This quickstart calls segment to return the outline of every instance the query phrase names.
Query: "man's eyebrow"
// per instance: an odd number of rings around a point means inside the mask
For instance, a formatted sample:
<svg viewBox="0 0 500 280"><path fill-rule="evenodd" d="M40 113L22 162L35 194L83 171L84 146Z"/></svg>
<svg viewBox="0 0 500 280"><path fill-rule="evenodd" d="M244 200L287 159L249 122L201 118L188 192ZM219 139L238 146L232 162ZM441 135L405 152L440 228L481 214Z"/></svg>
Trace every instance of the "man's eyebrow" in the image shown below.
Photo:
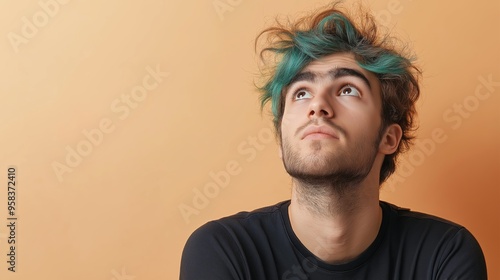
<svg viewBox="0 0 500 280"><path fill-rule="evenodd" d="M361 72L357 70L350 68L336 68L328 71L328 75L333 79L337 79L343 77L349 76L353 76L359 78L371 89L371 85L369 81L365 75ZM297 82L303 81L314 82L319 74L313 72L308 71L299 73L289 82L288 87Z"/></svg>
<svg viewBox="0 0 500 280"><path fill-rule="evenodd" d="M349 76L353 76L359 78L371 89L371 85L367 77L361 72L357 70L349 68L336 68L329 71L328 72L329 76L333 79L336 79L342 77Z"/></svg>
<svg viewBox="0 0 500 280"><path fill-rule="evenodd" d="M301 81L305 81L314 82L316 78L317 75L315 73L306 71L307 72L303 72L299 73L294 77L292 79L289 83L289 86L297 82Z"/></svg>

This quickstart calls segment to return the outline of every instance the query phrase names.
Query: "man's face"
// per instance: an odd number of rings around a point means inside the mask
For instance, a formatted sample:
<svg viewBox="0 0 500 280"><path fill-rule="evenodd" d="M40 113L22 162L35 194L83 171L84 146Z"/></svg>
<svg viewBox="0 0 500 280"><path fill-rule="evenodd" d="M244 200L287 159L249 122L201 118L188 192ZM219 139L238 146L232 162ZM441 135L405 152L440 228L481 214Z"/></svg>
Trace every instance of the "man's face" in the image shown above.
<svg viewBox="0 0 500 280"><path fill-rule="evenodd" d="M312 62L299 73L285 90L285 106L281 126L281 155L287 172L294 178L313 183L326 181L338 184L356 183L364 179L370 171L377 155L380 140L381 110L380 84L376 76L358 66L352 54L343 53L330 55Z"/></svg>

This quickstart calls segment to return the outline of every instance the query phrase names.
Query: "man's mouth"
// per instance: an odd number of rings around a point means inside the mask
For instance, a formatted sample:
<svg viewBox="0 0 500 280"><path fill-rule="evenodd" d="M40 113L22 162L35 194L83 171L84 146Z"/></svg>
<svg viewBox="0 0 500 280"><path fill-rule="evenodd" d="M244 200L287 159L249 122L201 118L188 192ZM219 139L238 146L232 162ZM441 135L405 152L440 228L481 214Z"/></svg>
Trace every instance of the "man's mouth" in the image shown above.
<svg viewBox="0 0 500 280"><path fill-rule="evenodd" d="M339 139L338 134L332 127L324 125L319 126L313 125L311 125L304 129L301 139Z"/></svg>

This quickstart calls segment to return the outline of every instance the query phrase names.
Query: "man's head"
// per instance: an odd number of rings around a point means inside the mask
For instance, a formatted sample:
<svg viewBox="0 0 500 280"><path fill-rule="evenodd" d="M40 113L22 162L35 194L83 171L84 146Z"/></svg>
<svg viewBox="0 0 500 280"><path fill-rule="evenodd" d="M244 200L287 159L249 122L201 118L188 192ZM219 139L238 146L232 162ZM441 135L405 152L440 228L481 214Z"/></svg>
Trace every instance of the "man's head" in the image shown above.
<svg viewBox="0 0 500 280"><path fill-rule="evenodd" d="M392 38L379 36L374 19L368 14L358 15L360 22L356 24L351 18L334 6L309 17L302 18L289 26L281 25L267 29L261 35L267 35L269 45L262 50L261 57L265 56L266 52L271 52L280 58L262 89L262 106L270 100L276 131L283 149L291 152L283 158L288 171L286 157L291 155L288 161L299 153L308 153L303 147L294 149L290 146L293 133L301 133L310 125L321 126L340 140L349 142L348 148L355 150L336 151L337 157L333 156L325 165L344 164L347 159L374 163L365 147L355 146L361 143L357 129L368 129L365 141L373 141L370 145L376 149L385 132L396 126L400 127L400 143L393 152L385 156L381 167L379 184L394 172L397 155L408 148L413 138L415 107L415 103L419 95L418 77L419 71L412 63L410 58L397 51ZM357 102L361 100L355 96L363 85L365 91L370 91L371 104L369 110L359 105L353 112L345 102ZM307 118L287 121L299 104L309 107L301 112L307 112ZM321 139L312 139L307 148L325 149L326 145L321 145ZM376 109L370 119L363 120L371 122L371 128L365 124L358 126L360 120L354 118L367 118L371 109ZM322 100L319 106L303 100ZM306 83L304 90L295 86L300 83ZM319 96L326 90L330 90L330 95ZM305 166L301 164L296 168L301 171ZM321 86L310 89L319 82ZM310 93L315 98L307 99ZM313 106L328 107L323 109ZM354 119L348 120L349 115ZM368 96L361 94L364 98Z"/></svg>

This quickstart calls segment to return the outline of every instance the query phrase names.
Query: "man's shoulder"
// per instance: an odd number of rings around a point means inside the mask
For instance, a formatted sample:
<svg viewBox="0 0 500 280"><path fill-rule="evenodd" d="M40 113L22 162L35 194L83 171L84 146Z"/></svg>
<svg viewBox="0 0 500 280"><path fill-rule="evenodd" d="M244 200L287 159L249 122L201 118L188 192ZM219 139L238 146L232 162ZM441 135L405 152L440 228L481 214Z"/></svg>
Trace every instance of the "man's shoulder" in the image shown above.
<svg viewBox="0 0 500 280"><path fill-rule="evenodd" d="M197 256L201 251L210 255L210 253L222 249L225 253L237 254L247 246L251 246L257 240L261 243L269 243L268 240L282 240L285 233L283 218L281 214L282 208L290 201L284 201L273 205L260 208L250 211L244 211L215 220L210 221L197 228L190 236L187 241L184 251L184 255L189 256Z"/></svg>
<svg viewBox="0 0 500 280"><path fill-rule="evenodd" d="M223 227L228 228L242 227L244 228L263 227L270 225L274 225L282 219L281 208L291 201L287 200L271 205L254 209L250 211L242 211L232 215L208 222L214 224L218 224Z"/></svg>
<svg viewBox="0 0 500 280"><path fill-rule="evenodd" d="M385 202L380 202L388 213L388 223L389 235L396 240L405 240L411 243L418 241L425 241L426 245L431 246L436 246L443 243L441 242L461 243L465 242L470 243L477 243L472 233L467 228L460 224L438 216L409 209L397 206L393 204Z"/></svg>
<svg viewBox="0 0 500 280"><path fill-rule="evenodd" d="M382 206L388 215L389 222L386 240L392 254L402 259L414 259L429 260L419 263L426 266L431 263L430 267L434 267L436 275L440 275L439 279L486 279L486 269L484 257L481 247L471 232L465 227L455 222L430 214L414 211L381 201Z"/></svg>
<svg viewBox="0 0 500 280"><path fill-rule="evenodd" d="M256 219L270 215L274 214L280 211L281 207L285 205L290 203L290 200L286 200L272 205L262 207L249 211L242 211L232 215L224 217L218 220L219 221L232 220L236 219L237 220L242 220L256 218Z"/></svg>
<svg viewBox="0 0 500 280"><path fill-rule="evenodd" d="M465 227L457 223L441 217L432 214L416 211L409 208L401 207L391 203L383 201L381 201L381 205L389 212L389 216L399 224L406 225L416 225L420 226L425 225L431 225L440 228L454 229L459 230Z"/></svg>
<svg viewBox="0 0 500 280"><path fill-rule="evenodd" d="M195 230L188 239L183 251L181 263L181 275L193 277L188 279L267 279L267 273L277 270L274 257L270 252L278 252L282 254L278 260L282 263L293 263L293 252L286 232L283 213L287 208L288 200L272 205L249 211L244 211L215 220L209 221ZM206 270L213 274L204 274Z"/></svg>
<svg viewBox="0 0 500 280"><path fill-rule="evenodd" d="M269 231L273 231L276 226L283 223L283 218L281 214L281 208L291 201L287 200L271 205L254 209L250 211L243 211L208 222L198 228L195 232L212 235L212 234L221 235L228 234L232 235L236 233L246 232Z"/></svg>

